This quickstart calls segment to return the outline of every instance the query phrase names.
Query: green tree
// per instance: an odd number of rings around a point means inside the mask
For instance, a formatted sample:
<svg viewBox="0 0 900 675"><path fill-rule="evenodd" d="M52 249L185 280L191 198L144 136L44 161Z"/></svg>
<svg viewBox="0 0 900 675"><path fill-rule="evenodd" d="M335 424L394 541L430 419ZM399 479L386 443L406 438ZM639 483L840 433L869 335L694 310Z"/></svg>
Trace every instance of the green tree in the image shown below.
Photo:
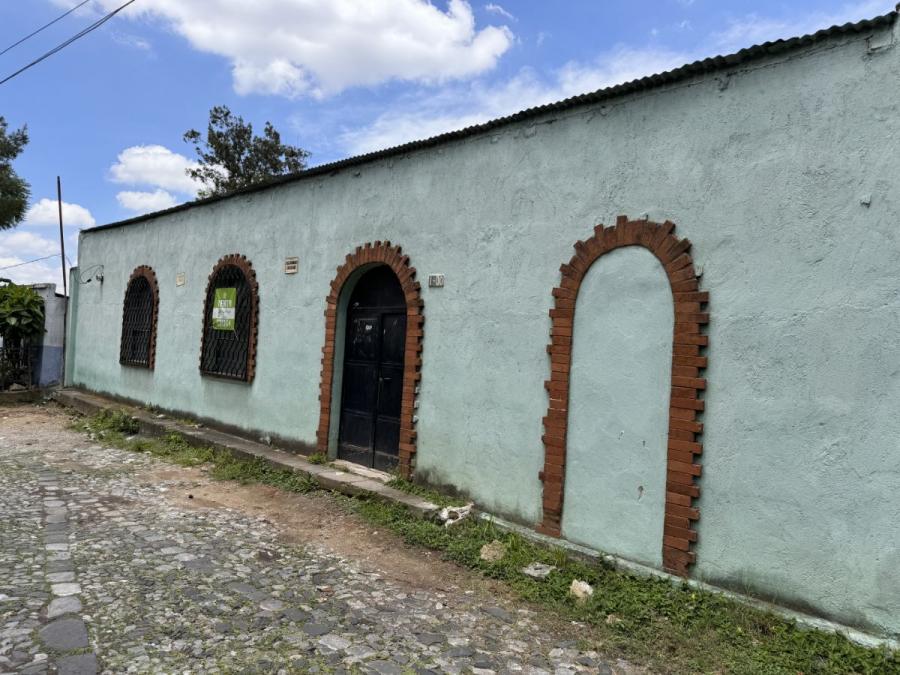
<svg viewBox="0 0 900 675"><path fill-rule="evenodd" d="M267 121L262 136L254 136L252 125L232 113L228 106L214 106L210 111L206 137L194 128L184 133L184 141L192 144L198 156L199 166L185 170L190 177L201 182L205 186L198 191L200 198L220 195L285 174L299 172L306 167L305 159L310 155L306 150L282 143L279 132Z"/></svg>
<svg viewBox="0 0 900 675"><path fill-rule="evenodd" d="M12 169L12 162L22 151L28 141L27 128L23 127L17 131L7 132L8 126L4 117L0 116L0 230L6 230L14 227L21 221L25 214L30 193L30 186Z"/></svg>

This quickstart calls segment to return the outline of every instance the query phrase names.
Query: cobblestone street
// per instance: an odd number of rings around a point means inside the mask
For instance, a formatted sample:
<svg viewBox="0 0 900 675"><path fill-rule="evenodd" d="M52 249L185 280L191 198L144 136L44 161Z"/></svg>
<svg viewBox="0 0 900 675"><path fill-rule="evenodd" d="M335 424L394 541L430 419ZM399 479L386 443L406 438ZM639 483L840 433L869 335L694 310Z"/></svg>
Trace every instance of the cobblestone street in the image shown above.
<svg viewBox="0 0 900 675"><path fill-rule="evenodd" d="M406 550L392 536L377 532L340 508L328 495L280 495L271 488L212 482L201 470L177 468L144 455L100 447L68 427L70 417L54 407L0 408L0 673L245 672L501 673L638 672L623 662L602 662L598 653L580 650L579 630L517 604L476 575L458 569L424 551Z"/></svg>

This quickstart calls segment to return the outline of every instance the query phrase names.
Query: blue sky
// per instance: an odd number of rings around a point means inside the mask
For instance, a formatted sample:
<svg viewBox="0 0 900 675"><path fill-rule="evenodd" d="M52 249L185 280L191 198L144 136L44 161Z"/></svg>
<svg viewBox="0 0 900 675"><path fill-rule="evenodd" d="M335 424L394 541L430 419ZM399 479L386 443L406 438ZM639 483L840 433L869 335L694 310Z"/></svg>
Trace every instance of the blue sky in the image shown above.
<svg viewBox="0 0 900 675"><path fill-rule="evenodd" d="M681 0L482 2L458 0L139 0L95 32L0 87L0 113L13 128L27 123L31 142L14 166L32 186L32 206L27 219L15 230L0 234L0 274L21 282L61 280L58 258L12 268L8 266L56 253L55 177L62 176L68 258L75 262L78 229L117 220L193 199L195 186L183 173L194 157L181 135L191 127L204 130L210 106L224 104L260 128L269 119L285 140L311 151L313 165L435 134L674 67L706 56L728 53L763 41L807 33L831 25L876 16L894 8L891 0L791 0ZM67 38L125 0L95 0L0 58L0 79ZM0 3L0 45L2 49L77 4L77 0L30 0Z"/></svg>

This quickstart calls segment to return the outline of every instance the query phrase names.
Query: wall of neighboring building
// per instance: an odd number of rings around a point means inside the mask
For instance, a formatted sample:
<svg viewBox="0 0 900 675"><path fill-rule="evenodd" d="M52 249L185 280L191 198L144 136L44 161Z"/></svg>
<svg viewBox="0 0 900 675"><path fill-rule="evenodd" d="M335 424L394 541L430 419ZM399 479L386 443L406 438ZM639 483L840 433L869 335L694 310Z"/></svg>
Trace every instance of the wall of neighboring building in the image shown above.
<svg viewBox="0 0 900 675"><path fill-rule="evenodd" d="M822 39L800 50L598 104L560 111L467 138L121 227L83 234L78 255L82 271L102 264L104 280L78 286L73 317L71 381L77 385L315 445L326 297L337 266L360 244L385 239L403 246L424 285L427 273L444 273L445 288L423 288L425 327L418 421L417 475L430 481L457 486L486 509L532 524L542 519L543 418L547 408L549 310L561 265L598 222L612 224L619 213L672 221L693 243L692 254L711 297L703 462L695 576L884 634L900 635L900 415L895 414L900 400L900 198L894 180L900 173L900 49L884 47L896 39L889 29ZM259 343L255 382L249 385L201 377L198 367L206 276L221 255L246 254L260 281ZM123 296L129 275L139 264L154 267L161 288L155 371L122 367L118 355ZM591 510L604 508L599 499L564 524L582 540L593 539ZM575 334L598 324L578 305ZM640 336L644 320L636 313L622 334ZM285 256L300 256L299 274L283 274ZM628 549L611 552L645 558L645 542ZM654 398L667 402L670 391L663 382ZM590 448L569 448L584 464ZM616 353L604 355L626 377ZM646 488L658 490L658 477L649 476ZM618 311L615 320L629 323L629 313Z"/></svg>
<svg viewBox="0 0 900 675"><path fill-rule="evenodd" d="M60 385L63 381L66 301L66 296L56 294L56 284L35 284L31 286L44 300L45 320L45 332L38 345L34 347L32 370L33 385L41 387L51 387Z"/></svg>

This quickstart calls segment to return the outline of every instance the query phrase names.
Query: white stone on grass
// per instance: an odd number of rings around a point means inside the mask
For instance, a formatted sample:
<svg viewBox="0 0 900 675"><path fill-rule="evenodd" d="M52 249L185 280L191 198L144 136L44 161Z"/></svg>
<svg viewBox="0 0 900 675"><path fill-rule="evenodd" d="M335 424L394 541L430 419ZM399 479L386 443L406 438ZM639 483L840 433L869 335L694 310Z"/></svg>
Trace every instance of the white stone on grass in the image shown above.
<svg viewBox="0 0 900 675"><path fill-rule="evenodd" d="M546 578L550 573L556 570L556 566L535 562L519 570L525 575L533 578L540 579Z"/></svg>
<svg viewBox="0 0 900 675"><path fill-rule="evenodd" d="M592 586L586 582L574 578L569 589L569 594L575 598L577 602L582 603L584 602L593 595L594 590Z"/></svg>
<svg viewBox="0 0 900 675"><path fill-rule="evenodd" d="M492 542L483 545L480 551L480 559L490 562L496 562L500 560L505 556L507 549L506 545L498 540L494 539Z"/></svg>

